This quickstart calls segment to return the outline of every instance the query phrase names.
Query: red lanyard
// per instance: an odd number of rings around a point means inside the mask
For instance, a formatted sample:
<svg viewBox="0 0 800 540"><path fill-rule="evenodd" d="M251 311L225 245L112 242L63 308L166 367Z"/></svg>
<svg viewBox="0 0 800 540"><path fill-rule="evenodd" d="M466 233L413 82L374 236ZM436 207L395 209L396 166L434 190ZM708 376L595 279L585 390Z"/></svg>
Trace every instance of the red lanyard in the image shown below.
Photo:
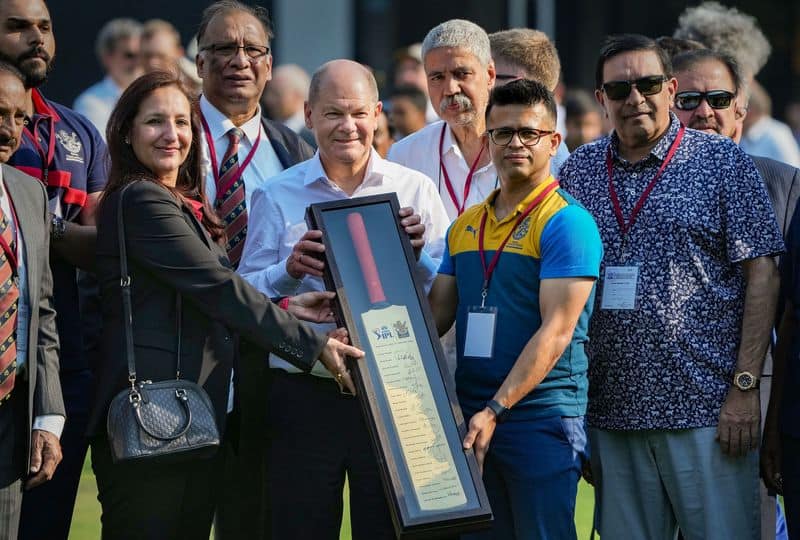
<svg viewBox="0 0 800 540"><path fill-rule="evenodd" d="M483 301L488 293L490 280L506 244L522 221L555 189L559 186L558 180L554 180L539 193L518 217L514 225L500 245L496 250L491 261L487 267L485 256L484 242L485 228L488 215L488 209L485 209L481 219L479 235L479 245L478 249L483 269L484 279L482 293L482 299Z"/></svg>
<svg viewBox="0 0 800 540"><path fill-rule="evenodd" d="M0 234L0 246L6 255L7 259L11 265L15 275L18 268L18 260L16 251L9 245L4 236ZM12 235L14 238L16 244L17 231L19 231L19 227L16 213L13 202L8 194L7 189L4 196L8 199L11 216L13 223ZM12 227L11 222L7 226Z"/></svg>
<svg viewBox="0 0 800 540"><path fill-rule="evenodd" d="M445 180L445 184L452 202L457 211L458 217L463 213L467 206L467 202L475 170L480 160L484 148L482 146L466 177L465 182L462 202L459 206L457 196L443 161L443 144L447 123L443 124L439 144L439 156L440 166Z"/></svg>
<svg viewBox="0 0 800 540"><path fill-rule="evenodd" d="M55 118L51 115L41 114L34 122L32 131L26 126L23 132L30 140L34 146L42 161L41 172L42 170L42 180L47 186L48 180L48 171L54 157L55 145ZM38 140L39 126L42 121L49 121L49 141L46 149L42 148Z"/></svg>
<svg viewBox="0 0 800 540"><path fill-rule="evenodd" d="M645 204L651 192L660 178L663 172L674 156L684 135L685 130L685 126L681 125L676 137L669 149L666 156L657 172L635 204L627 223L624 218L618 196L613 183L613 163L610 145L607 152L606 161L609 183L609 193L614 211L623 239L633 226L639 213Z"/></svg>
<svg viewBox="0 0 800 540"><path fill-rule="evenodd" d="M200 112L201 119L212 165L212 168L217 194L225 193L241 176L253 157L259 145L261 138L261 124L259 121L259 130L258 135L250 151L243 162L240 165L237 173L231 176L225 186L219 186L220 177L219 174L219 168L214 143L210 133L210 130L204 115Z"/></svg>

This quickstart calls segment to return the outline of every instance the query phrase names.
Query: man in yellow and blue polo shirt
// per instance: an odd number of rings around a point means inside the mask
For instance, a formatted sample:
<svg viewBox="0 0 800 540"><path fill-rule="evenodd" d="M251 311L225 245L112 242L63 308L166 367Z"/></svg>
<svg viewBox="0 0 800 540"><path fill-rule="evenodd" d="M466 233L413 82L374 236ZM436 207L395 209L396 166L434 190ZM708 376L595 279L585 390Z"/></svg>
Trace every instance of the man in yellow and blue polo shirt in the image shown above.
<svg viewBox="0 0 800 540"><path fill-rule="evenodd" d="M562 138L555 132L556 106L552 94L538 82L519 80L493 90L486 113L487 133L483 136L498 173L500 187L482 203L469 209L450 226L444 258L429 297L440 334L446 331L456 319L458 364L456 378L458 398L470 428L463 445L475 449L495 518L492 529L468 538L575 539L574 504L586 443L583 418L587 401L587 357L584 349L602 253L601 240L592 216L561 188L550 172L550 162Z"/></svg>

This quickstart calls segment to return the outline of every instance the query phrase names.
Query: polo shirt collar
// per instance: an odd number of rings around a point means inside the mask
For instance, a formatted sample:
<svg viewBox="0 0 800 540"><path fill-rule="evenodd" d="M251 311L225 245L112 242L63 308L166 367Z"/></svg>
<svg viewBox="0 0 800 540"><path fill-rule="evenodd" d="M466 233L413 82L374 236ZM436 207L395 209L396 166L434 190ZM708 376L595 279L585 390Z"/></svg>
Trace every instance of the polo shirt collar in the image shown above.
<svg viewBox="0 0 800 540"><path fill-rule="evenodd" d="M500 223L505 222L512 219L516 219L538 195L548 187L555 179L552 174L530 191L528 195L516 206L515 210L505 217ZM489 216L493 221L497 222L495 214L494 205L496 198L500 191L499 187L491 192L483 203L484 211L488 212Z"/></svg>
<svg viewBox="0 0 800 540"><path fill-rule="evenodd" d="M382 184L390 166L374 149L372 149L363 181L361 185L373 185L378 186ZM321 161L319 150L313 156L309 161L303 180L304 185L308 185L318 181L335 183L328 178Z"/></svg>
<svg viewBox="0 0 800 540"><path fill-rule="evenodd" d="M670 123L665 134L650 151L650 156L654 157L659 161L663 161L667 154L671 145L677 136L681 124L679 119L674 113L670 111ZM619 154L619 138L615 130L611 135L610 140L611 149L613 158L618 161L625 161Z"/></svg>
<svg viewBox="0 0 800 540"><path fill-rule="evenodd" d="M203 115L209 128L212 139L217 141L225 137L229 130L236 127L231 120L220 111L203 96L200 97L200 108ZM259 104L255 115L241 126L238 127L240 128L251 145L255 143L258 138L261 127L261 109Z"/></svg>

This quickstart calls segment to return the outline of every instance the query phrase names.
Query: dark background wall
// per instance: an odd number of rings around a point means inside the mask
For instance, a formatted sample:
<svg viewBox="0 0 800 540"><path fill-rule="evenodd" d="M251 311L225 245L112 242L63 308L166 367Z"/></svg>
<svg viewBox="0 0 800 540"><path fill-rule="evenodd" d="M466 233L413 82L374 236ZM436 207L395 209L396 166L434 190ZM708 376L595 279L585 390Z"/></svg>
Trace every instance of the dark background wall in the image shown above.
<svg viewBox="0 0 800 540"><path fill-rule="evenodd" d="M94 41L98 30L106 20L123 15L141 20L156 17L168 20L177 26L186 42L194 33L203 8L209 3L205 0L49 0L58 45L55 71L45 91L55 99L70 104L78 93L102 76L94 51ZM556 0L556 42L561 56L566 84L591 88L597 49L607 33L638 32L653 36L670 35L676 26L678 15L688 6L700 3L675 0ZM490 32L505 28L508 15L506 2L499 0L355 0L353 10L356 32L351 38L357 59L374 67L380 82L387 80L392 68L392 53L398 47L421 40L429 29L443 20L456 17L471 19ZM772 44L773 52L767 65L757 77L770 91L775 103L775 112L778 117L789 98L800 99L800 0L741 0L736 2L724 2L756 17ZM535 0L528 0L528 26L537 27ZM313 36L309 36L304 46L315 47ZM273 1L259 2L269 9ZM280 13L275 31L280 34ZM312 8L314 1L304 0ZM284 51L282 57L292 57ZM312 70L317 66L304 66Z"/></svg>

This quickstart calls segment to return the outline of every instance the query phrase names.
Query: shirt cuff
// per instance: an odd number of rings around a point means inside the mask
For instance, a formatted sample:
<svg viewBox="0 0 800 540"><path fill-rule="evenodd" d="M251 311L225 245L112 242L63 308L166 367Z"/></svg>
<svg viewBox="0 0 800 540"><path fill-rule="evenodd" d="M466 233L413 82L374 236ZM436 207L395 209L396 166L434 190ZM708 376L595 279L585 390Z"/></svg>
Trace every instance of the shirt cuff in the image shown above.
<svg viewBox="0 0 800 540"><path fill-rule="evenodd" d="M295 279L286 272L286 266L288 257L267 269L267 276L270 288L282 296L291 296L295 294L302 283L302 279Z"/></svg>
<svg viewBox="0 0 800 540"><path fill-rule="evenodd" d="M65 423L65 417L61 415L43 415L35 417L32 429L35 430L40 430L49 432L55 435L60 439Z"/></svg>
<svg viewBox="0 0 800 540"><path fill-rule="evenodd" d="M432 257L423 249L416 265L417 275L423 284L423 287L426 293L428 293L437 274L440 262Z"/></svg>

